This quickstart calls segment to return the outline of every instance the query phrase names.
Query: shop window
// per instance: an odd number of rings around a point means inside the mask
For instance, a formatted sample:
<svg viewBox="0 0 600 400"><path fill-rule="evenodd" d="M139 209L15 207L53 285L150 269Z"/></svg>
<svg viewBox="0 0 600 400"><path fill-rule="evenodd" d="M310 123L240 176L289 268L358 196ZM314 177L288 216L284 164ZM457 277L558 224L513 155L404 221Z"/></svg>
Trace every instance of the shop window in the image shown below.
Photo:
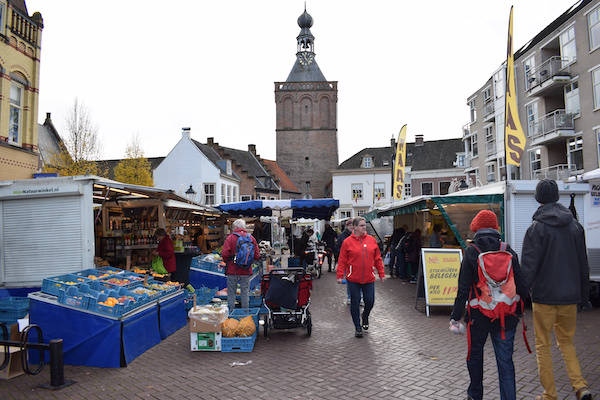
<svg viewBox="0 0 600 400"><path fill-rule="evenodd" d="M381 200L385 198L385 183L381 182L374 184L374 200L377 201Z"/></svg>
<svg viewBox="0 0 600 400"><path fill-rule="evenodd" d="M352 184L351 187L352 198L355 202L356 201L363 199L363 185L361 184Z"/></svg>
<svg viewBox="0 0 600 400"><path fill-rule="evenodd" d="M441 181L443 182L439 182L439 194L441 195L445 195L449 193L449 189L451 182L449 181Z"/></svg>
<svg viewBox="0 0 600 400"><path fill-rule="evenodd" d="M422 183L421 184L421 194L424 195L433 195L433 183L431 182L424 182Z"/></svg>
<svg viewBox="0 0 600 400"><path fill-rule="evenodd" d="M215 203L215 184L213 183L205 183L204 185L203 183L204 201L205 205L214 205Z"/></svg>
<svg viewBox="0 0 600 400"><path fill-rule="evenodd" d="M573 138L569 139L568 144L568 156L569 164L577 170L583 170L583 136Z"/></svg>

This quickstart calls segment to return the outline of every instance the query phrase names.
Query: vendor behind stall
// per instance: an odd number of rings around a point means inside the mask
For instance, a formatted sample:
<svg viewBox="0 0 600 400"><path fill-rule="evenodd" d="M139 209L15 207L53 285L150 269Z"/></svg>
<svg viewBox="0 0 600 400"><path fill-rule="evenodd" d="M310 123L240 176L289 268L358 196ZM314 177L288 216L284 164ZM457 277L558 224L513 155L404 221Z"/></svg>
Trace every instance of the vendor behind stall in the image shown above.
<svg viewBox="0 0 600 400"><path fill-rule="evenodd" d="M153 254L161 257L165 268L168 272L172 274L176 271L176 263L173 243L163 228L158 228L154 235L159 242L157 249L152 252Z"/></svg>

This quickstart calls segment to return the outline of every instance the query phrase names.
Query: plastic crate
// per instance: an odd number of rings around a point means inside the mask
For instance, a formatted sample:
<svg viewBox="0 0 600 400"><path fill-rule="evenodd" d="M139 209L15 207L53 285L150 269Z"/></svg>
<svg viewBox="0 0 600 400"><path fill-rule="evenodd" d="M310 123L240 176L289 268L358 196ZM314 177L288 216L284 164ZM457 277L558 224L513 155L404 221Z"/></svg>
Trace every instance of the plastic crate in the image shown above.
<svg viewBox="0 0 600 400"><path fill-rule="evenodd" d="M257 331L252 336L248 337L222 337L221 344L221 352L252 352L254 347L255 342L257 337Z"/></svg>
<svg viewBox="0 0 600 400"><path fill-rule="evenodd" d="M161 297L163 294L162 292L148 287L141 284L138 284L133 287L126 290L135 294L146 294L147 298L148 298L147 302L155 300ZM137 290L140 293L136 293Z"/></svg>
<svg viewBox="0 0 600 400"><path fill-rule="evenodd" d="M111 316L120 316L133 308L131 300L126 300L111 307L110 306L99 303L104 302L110 297L118 298L120 297L117 291L111 291L108 293L101 293L95 301L91 301L89 305L88 309L92 311Z"/></svg>
<svg viewBox="0 0 600 400"><path fill-rule="evenodd" d="M257 329L258 331L259 325L259 315L260 307L256 307L252 308L237 308L230 312L230 317L233 318L240 320L241 319L248 316L252 316L253 319L255 323Z"/></svg>
<svg viewBox="0 0 600 400"><path fill-rule="evenodd" d="M73 274L76 275L86 278L90 280L95 280L104 278L110 276L110 274L105 271L101 271L96 269L87 269Z"/></svg>
<svg viewBox="0 0 600 400"><path fill-rule="evenodd" d="M42 283L42 292L48 294L58 296L60 292L60 290L68 287L90 282L90 280L81 276L76 275L72 274L68 274L50 278L45 278Z"/></svg>
<svg viewBox="0 0 600 400"><path fill-rule="evenodd" d="M119 278L123 277L124 278L132 280L138 283L142 283L146 278L148 282L154 280L151 275L140 274L132 272L124 272Z"/></svg>
<svg viewBox="0 0 600 400"><path fill-rule="evenodd" d="M104 278L100 280L92 281L92 288L96 289L98 287L102 287L102 286L106 287L110 289L127 288L133 287L135 285L140 283L140 282L124 277L121 275L116 276L112 275L110 277Z"/></svg>
<svg viewBox="0 0 600 400"><path fill-rule="evenodd" d="M18 319L23 318L27 315L29 308L29 299L21 297L7 297L5 298L0 298L0 322L4 322L12 324Z"/></svg>
<svg viewBox="0 0 600 400"><path fill-rule="evenodd" d="M90 296L82 291L78 287L72 286L60 291L58 297L58 302L62 304L86 310L88 309L88 305L90 300Z"/></svg>
<svg viewBox="0 0 600 400"><path fill-rule="evenodd" d="M145 287L160 291L162 297L163 296L174 292L178 290L179 287L174 285L169 285L165 283L155 281L142 285Z"/></svg>
<svg viewBox="0 0 600 400"><path fill-rule="evenodd" d="M126 272L122 269L113 267L100 267L102 268L98 268L98 270L107 272L114 275L115 274L120 274Z"/></svg>

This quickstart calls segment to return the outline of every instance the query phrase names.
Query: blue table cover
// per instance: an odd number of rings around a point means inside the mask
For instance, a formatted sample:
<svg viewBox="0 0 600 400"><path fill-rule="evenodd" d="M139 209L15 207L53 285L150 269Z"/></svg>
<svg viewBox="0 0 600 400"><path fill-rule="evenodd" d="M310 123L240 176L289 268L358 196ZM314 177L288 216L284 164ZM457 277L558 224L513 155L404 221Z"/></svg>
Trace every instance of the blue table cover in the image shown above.
<svg viewBox="0 0 600 400"><path fill-rule="evenodd" d="M182 293L171 299L160 301L158 305L159 309L159 330L161 339L164 339L183 327L187 325L187 314L184 303L185 295L186 294Z"/></svg>

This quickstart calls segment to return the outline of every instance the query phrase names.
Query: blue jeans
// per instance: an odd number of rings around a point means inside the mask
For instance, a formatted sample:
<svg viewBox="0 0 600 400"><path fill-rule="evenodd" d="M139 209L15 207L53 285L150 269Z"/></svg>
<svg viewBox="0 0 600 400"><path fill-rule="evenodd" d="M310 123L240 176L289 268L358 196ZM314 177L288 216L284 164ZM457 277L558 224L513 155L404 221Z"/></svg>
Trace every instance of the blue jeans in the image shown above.
<svg viewBox="0 0 600 400"><path fill-rule="evenodd" d="M227 297L228 305L230 312L235 309L236 295L237 285L239 281L240 288L241 306L243 308L249 308L249 287L250 275L227 275Z"/></svg>
<svg viewBox="0 0 600 400"><path fill-rule="evenodd" d="M347 285L350 291L351 301L350 310L355 329L359 331L362 330L361 323L360 309L361 293L362 291L362 297L364 301L364 309L362 315L362 322L364 323L367 321L374 304L374 282L363 284L356 283L347 281Z"/></svg>
<svg viewBox="0 0 600 400"><path fill-rule="evenodd" d="M501 339L501 331L491 331L486 327L483 329L478 329L476 325L472 325L471 330L471 353L467 365L471 381L468 390L468 395L475 400L483 400L483 361L484 347L488 334L490 335L494 349L498 371L499 380L500 396L501 400L516 400L516 392L515 371L512 356L513 356L514 344L515 328L511 330L505 330L505 340Z"/></svg>
<svg viewBox="0 0 600 400"><path fill-rule="evenodd" d="M400 250L396 252L395 263L395 272L396 276L402 279L407 279L408 277L407 268L404 252Z"/></svg>

